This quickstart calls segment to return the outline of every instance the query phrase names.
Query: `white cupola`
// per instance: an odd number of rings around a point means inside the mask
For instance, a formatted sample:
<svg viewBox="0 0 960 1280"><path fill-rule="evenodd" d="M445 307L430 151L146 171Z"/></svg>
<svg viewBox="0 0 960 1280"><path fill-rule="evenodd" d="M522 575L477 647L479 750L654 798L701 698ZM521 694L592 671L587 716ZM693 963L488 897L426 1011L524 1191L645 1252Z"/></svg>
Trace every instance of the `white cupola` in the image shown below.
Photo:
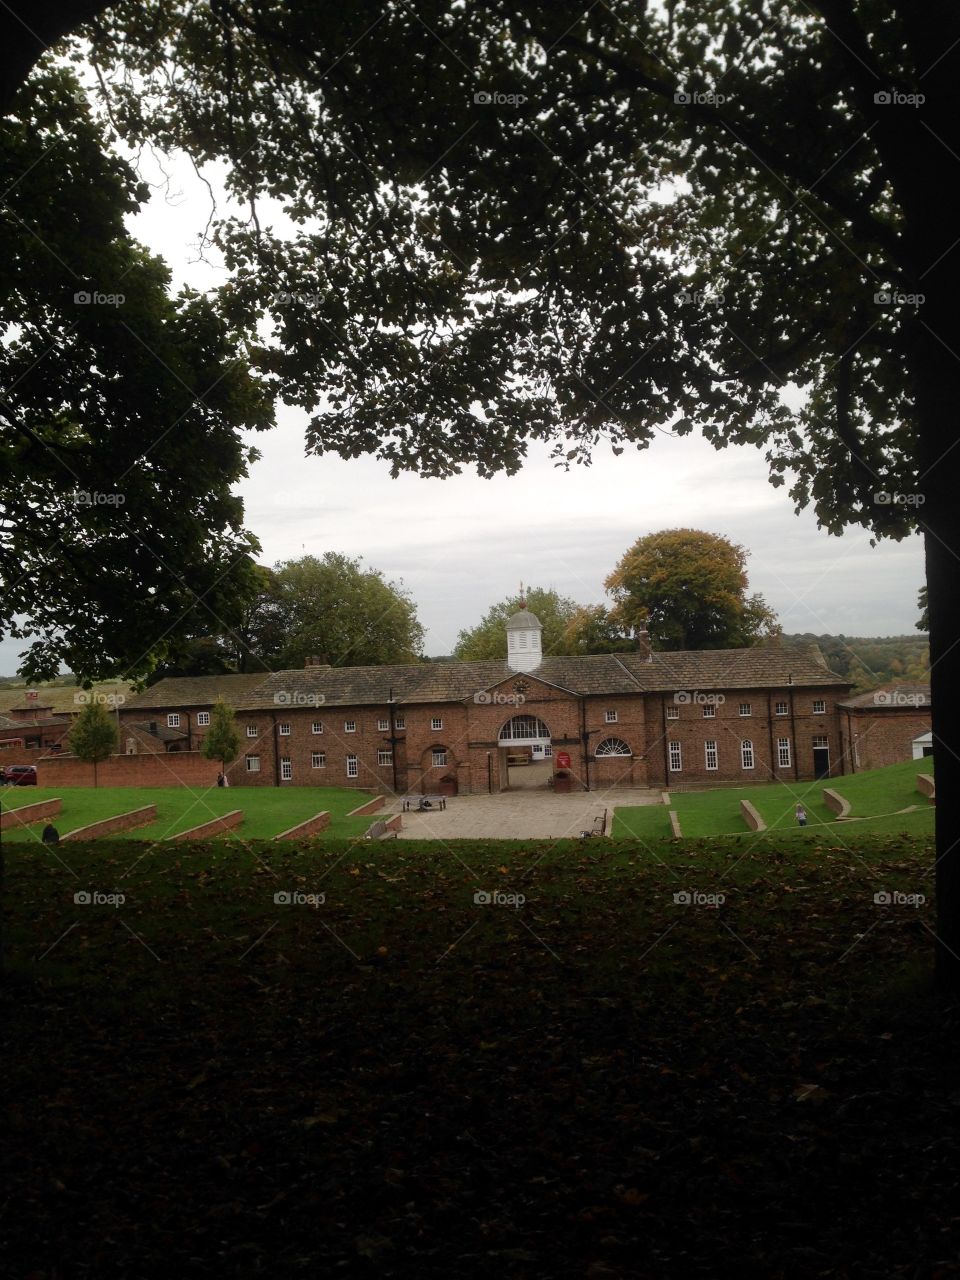
<svg viewBox="0 0 960 1280"><path fill-rule="evenodd" d="M542 663L542 627L537 617L527 610L525 598L521 589L520 610L508 619L506 626L507 636L507 665L513 671L528 672L537 668Z"/></svg>

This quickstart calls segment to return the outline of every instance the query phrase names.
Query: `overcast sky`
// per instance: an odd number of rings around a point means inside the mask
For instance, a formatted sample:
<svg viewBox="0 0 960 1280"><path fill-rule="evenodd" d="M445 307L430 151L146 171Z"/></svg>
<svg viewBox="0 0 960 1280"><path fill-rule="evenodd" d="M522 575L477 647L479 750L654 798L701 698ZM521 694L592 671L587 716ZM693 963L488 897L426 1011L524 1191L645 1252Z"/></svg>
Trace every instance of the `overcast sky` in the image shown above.
<svg viewBox="0 0 960 1280"><path fill-rule="evenodd" d="M261 539L265 563L333 550L359 557L407 587L417 604L429 654L449 654L459 629L477 622L489 606L516 590L519 582L553 588L583 604L604 601L603 580L636 537L662 528L688 526L721 534L746 547L751 590L762 593L788 632L888 635L914 632L917 593L924 581L921 538L870 548L868 533L853 529L837 539L819 530L810 512L796 516L784 489L771 488L761 451L741 446L717 452L702 439L659 436L648 450L615 457L601 450L589 469L556 470L542 449L534 453L519 476L483 480L472 471L451 479L390 478L386 465L369 458L348 461L304 456L304 414L280 407L278 428L255 438L263 457L242 487L249 528ZM151 205L132 222L135 234L170 263L176 280L203 289L223 278L214 265L196 261L195 240L210 211L206 192L181 164L170 190L158 187ZM13 674L22 642L0 641L0 674Z"/></svg>

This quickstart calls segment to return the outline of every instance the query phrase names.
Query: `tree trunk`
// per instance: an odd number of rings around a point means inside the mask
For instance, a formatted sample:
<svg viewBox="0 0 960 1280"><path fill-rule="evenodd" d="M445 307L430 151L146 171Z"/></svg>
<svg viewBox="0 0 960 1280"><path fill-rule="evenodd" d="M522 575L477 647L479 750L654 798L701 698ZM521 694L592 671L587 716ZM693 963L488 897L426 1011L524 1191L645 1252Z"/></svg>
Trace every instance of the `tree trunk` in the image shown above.
<svg viewBox="0 0 960 1280"><path fill-rule="evenodd" d="M906 175L897 195L906 214L907 286L923 296L911 331L913 388L916 400L919 522L925 541L929 612L934 767L937 795L936 824L936 981L941 992L960 993L960 736L957 713L960 708L960 376L960 258L954 202L945 197L946 184L960 171L960 119L955 106L960 54L960 15L953 0L931 0L930 4L902 6L902 17L924 101L901 119L903 155L900 171Z"/></svg>

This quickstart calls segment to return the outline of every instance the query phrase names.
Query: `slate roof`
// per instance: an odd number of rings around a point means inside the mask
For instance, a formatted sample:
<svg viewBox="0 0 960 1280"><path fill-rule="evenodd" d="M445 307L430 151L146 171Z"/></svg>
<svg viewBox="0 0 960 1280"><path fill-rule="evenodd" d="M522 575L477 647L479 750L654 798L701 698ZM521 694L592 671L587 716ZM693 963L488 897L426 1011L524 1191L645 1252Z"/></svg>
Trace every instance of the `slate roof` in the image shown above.
<svg viewBox="0 0 960 1280"><path fill-rule="evenodd" d="M50 685L38 683L26 687L36 690L39 696L35 701L25 699L25 686L0 686L0 713L7 713L11 708L29 709L50 707L56 713L78 714L84 704L77 702L77 695L85 692L75 685ZM128 699L134 694L133 685L118 681L96 682L90 692L105 696L122 695Z"/></svg>
<svg viewBox="0 0 960 1280"><path fill-rule="evenodd" d="M848 698L838 704L842 708L861 710L865 709L881 711L888 710L913 710L919 707L931 707L931 693L929 684L915 683L900 683L898 684L887 684L877 689Z"/></svg>
<svg viewBox="0 0 960 1280"><path fill-rule="evenodd" d="M829 669L816 644L794 644L764 645L743 649L671 652L654 652L649 662L639 653L618 655L623 664L646 690L666 691L682 689L703 691L744 688L786 688L790 686L850 688L850 681Z"/></svg>
<svg viewBox="0 0 960 1280"><path fill-rule="evenodd" d="M67 716L47 716L30 719L16 719L0 716L0 731L5 732L10 730L33 729L47 727L61 727L68 730L71 722Z"/></svg>
<svg viewBox="0 0 960 1280"><path fill-rule="evenodd" d="M122 710L153 709L181 706L208 706L220 697L235 706L250 692L263 682L267 672L248 674L232 674L195 677L167 677L139 693L128 698L122 706Z"/></svg>
<svg viewBox="0 0 960 1280"><path fill-rule="evenodd" d="M126 723L125 728L132 728L137 729L161 741L172 741L185 739L187 734L184 730L173 728L159 722L144 721L140 722ZM151 723L155 723L155 730L150 728Z"/></svg>
<svg viewBox="0 0 960 1280"><path fill-rule="evenodd" d="M125 704L127 709L208 706L220 695L239 711L331 706L385 705L392 694L397 705L465 701L507 680L539 680L575 695L593 696L698 690L805 687L848 689L850 683L828 669L816 646L800 644L711 651L654 653L649 661L641 654L546 657L532 672L513 672L505 660L356 667L313 666L263 675L168 678Z"/></svg>

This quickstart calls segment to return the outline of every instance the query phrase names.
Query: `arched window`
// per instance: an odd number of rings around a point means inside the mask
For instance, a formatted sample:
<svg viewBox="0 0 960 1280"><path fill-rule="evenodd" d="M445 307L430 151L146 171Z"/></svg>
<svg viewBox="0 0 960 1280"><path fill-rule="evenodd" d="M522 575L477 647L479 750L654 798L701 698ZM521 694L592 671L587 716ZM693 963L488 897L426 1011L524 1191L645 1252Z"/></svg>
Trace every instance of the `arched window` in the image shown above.
<svg viewBox="0 0 960 1280"><path fill-rule="evenodd" d="M632 752L626 743L622 740L618 738L607 738L598 744L595 753L596 758L608 756L631 756Z"/></svg>
<svg viewBox="0 0 960 1280"><path fill-rule="evenodd" d="M550 730L544 723L535 716L526 715L512 717L500 730L499 737L501 742L521 740L550 739Z"/></svg>

